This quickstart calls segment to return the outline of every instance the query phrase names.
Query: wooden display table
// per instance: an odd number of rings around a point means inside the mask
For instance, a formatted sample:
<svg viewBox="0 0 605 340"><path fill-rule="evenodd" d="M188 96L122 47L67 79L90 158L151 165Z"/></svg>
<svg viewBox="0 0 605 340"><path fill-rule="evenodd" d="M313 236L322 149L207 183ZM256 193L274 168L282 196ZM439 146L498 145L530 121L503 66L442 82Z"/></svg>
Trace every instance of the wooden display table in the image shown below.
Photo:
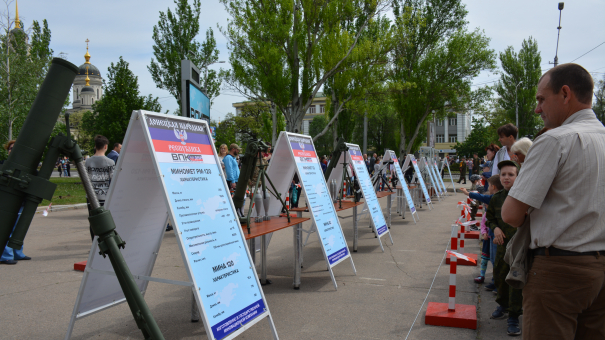
<svg viewBox="0 0 605 340"><path fill-rule="evenodd" d="M271 281L267 280L267 263L266 254L267 248L266 235L292 226L296 226L302 226L303 222L310 220L309 218L293 217L288 221L287 217L274 217L267 221L255 222L251 222L250 234L248 234L247 225L243 224L242 229L246 239L249 241L249 248L253 262L256 263L256 250L255 237L261 237L261 273L260 277L261 285L271 284ZM300 272L300 260L298 254L298 250L300 247L295 236L294 240L295 268L295 273L298 269L299 274ZM300 275L298 277L299 282L298 286L300 286ZM296 227L295 227L294 232L296 235ZM298 289L296 285L294 289Z"/></svg>

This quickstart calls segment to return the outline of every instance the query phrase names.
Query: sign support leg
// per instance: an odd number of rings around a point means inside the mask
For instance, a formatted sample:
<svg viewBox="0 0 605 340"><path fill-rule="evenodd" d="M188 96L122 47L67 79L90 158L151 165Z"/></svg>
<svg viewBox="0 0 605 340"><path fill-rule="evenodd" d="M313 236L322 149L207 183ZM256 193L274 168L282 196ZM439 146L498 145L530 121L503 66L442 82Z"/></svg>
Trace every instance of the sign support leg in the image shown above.
<svg viewBox="0 0 605 340"><path fill-rule="evenodd" d="M353 248L353 252L357 252L358 246L358 231L357 212L357 206L354 206L353 209L353 213L354 235Z"/></svg>
<svg viewBox="0 0 605 340"><path fill-rule="evenodd" d="M337 291L337 285L332 269L329 264L329 263L326 258L326 260L328 263L328 270L331 276L332 281L335 288Z"/></svg>
<svg viewBox="0 0 605 340"><path fill-rule="evenodd" d="M265 285L273 283L271 281L267 279L267 258L266 260L267 244L266 239L267 235L266 234L261 236L261 285Z"/></svg>
<svg viewBox="0 0 605 340"><path fill-rule="evenodd" d="M294 248L294 269L293 288L296 290L300 289L301 279L300 280L301 274L301 261L300 250L301 238L300 231L301 225L300 223L295 226L293 230ZM298 214L300 218L301 213L297 211L297 216Z"/></svg>
<svg viewBox="0 0 605 340"><path fill-rule="evenodd" d="M351 264L353 270L355 275L357 275L356 273L356 269L355 267L351 256L349 256Z"/></svg>
<svg viewBox="0 0 605 340"><path fill-rule="evenodd" d="M256 265L256 242L255 238L251 238L249 241L249 245L250 253L252 260L253 264Z"/></svg>
<svg viewBox="0 0 605 340"><path fill-rule="evenodd" d="M391 213L392 207L392 200L393 198L391 196L387 196L387 202L388 220L388 229L392 228L391 227L392 219Z"/></svg>

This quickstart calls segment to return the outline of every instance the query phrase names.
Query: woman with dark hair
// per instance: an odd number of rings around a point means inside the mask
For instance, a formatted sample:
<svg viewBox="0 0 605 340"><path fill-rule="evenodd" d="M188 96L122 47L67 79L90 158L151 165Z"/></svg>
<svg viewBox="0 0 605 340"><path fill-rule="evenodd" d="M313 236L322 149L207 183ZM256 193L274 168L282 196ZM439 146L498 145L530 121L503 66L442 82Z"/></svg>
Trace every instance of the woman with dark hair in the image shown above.
<svg viewBox="0 0 605 340"><path fill-rule="evenodd" d="M485 163L488 164L489 164L490 172L492 172L494 166L493 161L496 154L500 149L500 147L492 143L487 147L485 149L487 153L487 156L486 156L489 163Z"/></svg>

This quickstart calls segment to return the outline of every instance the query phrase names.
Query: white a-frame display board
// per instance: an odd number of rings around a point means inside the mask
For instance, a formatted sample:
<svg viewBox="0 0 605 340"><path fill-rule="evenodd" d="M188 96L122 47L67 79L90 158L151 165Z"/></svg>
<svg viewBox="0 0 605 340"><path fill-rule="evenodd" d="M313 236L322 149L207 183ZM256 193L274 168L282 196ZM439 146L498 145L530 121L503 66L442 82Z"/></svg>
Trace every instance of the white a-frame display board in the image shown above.
<svg viewBox="0 0 605 340"><path fill-rule="evenodd" d="M453 178L447 158L446 157L443 161L447 167L448 171L448 172L453 189L454 193L456 193L455 183L454 182ZM443 169L443 165L442 163L442 167Z"/></svg>
<svg viewBox="0 0 605 340"><path fill-rule="evenodd" d="M439 186L437 185L436 184L433 174L426 161L424 157L423 156L420 160L423 167L428 175L429 181L430 179L431 184L435 191L435 193L439 201L441 195Z"/></svg>
<svg viewBox="0 0 605 340"><path fill-rule="evenodd" d="M444 191L444 194L442 195L446 196L447 194L447 189L443 181L441 174L441 172L438 167L437 162L434 158L433 160L431 160L435 173L436 173L437 179L440 183Z"/></svg>
<svg viewBox="0 0 605 340"><path fill-rule="evenodd" d="M133 111L105 206L112 214L119 234L126 243L122 253L142 293L147 290L148 280L191 287L209 339L232 339L262 319L268 318L274 339L278 339L274 324L249 253L243 232L236 214L206 121L141 111ZM70 337L75 320L124 302L125 298L109 262L98 254L96 240L91 250L66 338ZM175 234L189 280L185 282L151 277L168 218L174 223Z"/></svg>
<svg viewBox="0 0 605 340"><path fill-rule="evenodd" d="M422 160L424 164L424 166L429 175L432 184L435 189L436 192L439 199L442 195L443 197L443 191L433 170L430 164L430 163L427 162L426 158L423 157Z"/></svg>
<svg viewBox="0 0 605 340"><path fill-rule="evenodd" d="M416 223L416 218L417 216L419 221L419 217L406 181L404 176L400 165L396 156L395 152L391 150L386 150L384 157L383 162L388 162L386 161L392 160L396 172L400 182L406 199L407 205L411 213L415 223ZM415 213L416 217L414 216Z"/></svg>
<svg viewBox="0 0 605 340"><path fill-rule="evenodd" d="M313 142L310 136L295 134L282 131L273 149L273 154L267 170L267 175L274 184L278 192L287 192L296 171L307 197L309 210L315 223L322 248L334 286L337 290L337 284L335 280L332 268L348 258L355 273L355 267L351 256L337 215L329 193L319 161L316 154ZM277 204L277 199L271 195L269 216L277 215L281 210L281 205Z"/></svg>
<svg viewBox="0 0 605 340"><path fill-rule="evenodd" d="M414 169L424 195L424 196L430 211L432 208L432 203L430 197L421 173L416 160L414 156L412 154L408 154L405 161L404 166L410 162L411 162Z"/></svg>
<svg viewBox="0 0 605 340"><path fill-rule="evenodd" d="M385 220L383 212L377 197L366 167L359 145L345 143L349 150L341 154L340 158L336 166L332 171L328 180L336 179L339 184L338 189L342 188L342 183L343 163L345 162L349 165L349 169L352 167L359 183L367 206L370 213L372 224L381 248L384 253L384 248L381 241L381 237L388 234L391 242L393 245L393 240ZM391 197L386 198L391 200Z"/></svg>

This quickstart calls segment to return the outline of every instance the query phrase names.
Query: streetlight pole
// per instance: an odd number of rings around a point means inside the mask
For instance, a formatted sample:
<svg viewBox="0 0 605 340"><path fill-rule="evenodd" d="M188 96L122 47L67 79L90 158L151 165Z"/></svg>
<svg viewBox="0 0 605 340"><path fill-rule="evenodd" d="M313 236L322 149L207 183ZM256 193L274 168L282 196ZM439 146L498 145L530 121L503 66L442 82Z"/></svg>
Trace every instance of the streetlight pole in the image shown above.
<svg viewBox="0 0 605 340"><path fill-rule="evenodd" d="M211 63L204 66L205 71L204 86L204 93L207 97L208 96L207 91L207 86L208 80L207 82L208 76L208 66L215 64L221 63L225 63L225 61L216 61L218 62Z"/></svg>
<svg viewBox="0 0 605 340"><path fill-rule="evenodd" d="M555 68L558 64L558 48L559 40L561 25L561 14L564 7L564 2L559 2L558 4L558 8L560 12L559 20L559 24L557 28L558 30L557 42L556 49L556 53L554 58L554 62L553 63Z"/></svg>
<svg viewBox="0 0 605 340"><path fill-rule="evenodd" d="M518 105L517 98L518 86L524 82L522 81L521 81L516 85L515 94L515 104L516 114L515 112L516 118L516 126L518 130L516 138L517 140L519 135L519 130L518 113Z"/></svg>

